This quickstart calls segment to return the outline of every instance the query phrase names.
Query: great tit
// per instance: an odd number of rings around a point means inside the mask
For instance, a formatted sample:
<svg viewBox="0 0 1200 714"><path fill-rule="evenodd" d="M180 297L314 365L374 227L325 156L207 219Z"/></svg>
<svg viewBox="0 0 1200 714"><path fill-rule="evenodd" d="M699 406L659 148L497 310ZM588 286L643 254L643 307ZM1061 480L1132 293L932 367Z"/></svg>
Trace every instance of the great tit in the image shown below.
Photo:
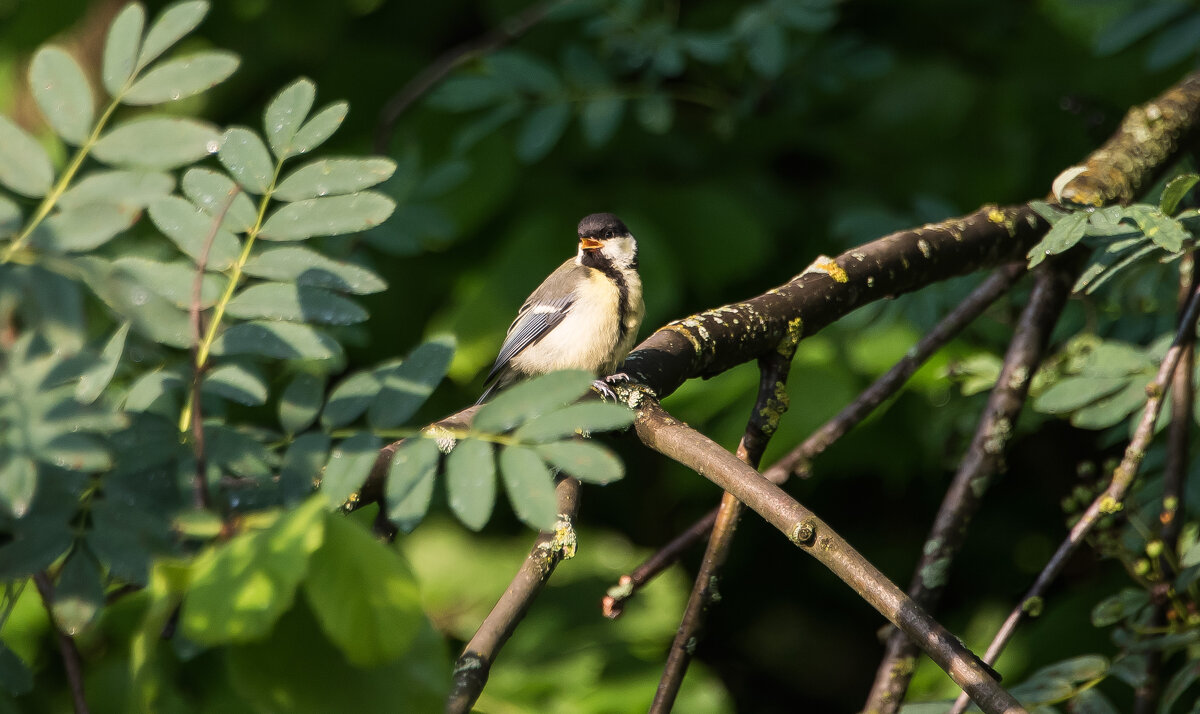
<svg viewBox="0 0 1200 714"><path fill-rule="evenodd" d="M634 345L644 312L636 241L622 221L612 213L595 213L582 218L577 229L579 244L576 256L564 262L527 298L510 327L495 363L485 382L486 389L477 403L482 403L498 391L526 378L562 369L580 369L590 371L599 377L609 375L623 360ZM597 381L597 387L611 395L606 381Z"/></svg>

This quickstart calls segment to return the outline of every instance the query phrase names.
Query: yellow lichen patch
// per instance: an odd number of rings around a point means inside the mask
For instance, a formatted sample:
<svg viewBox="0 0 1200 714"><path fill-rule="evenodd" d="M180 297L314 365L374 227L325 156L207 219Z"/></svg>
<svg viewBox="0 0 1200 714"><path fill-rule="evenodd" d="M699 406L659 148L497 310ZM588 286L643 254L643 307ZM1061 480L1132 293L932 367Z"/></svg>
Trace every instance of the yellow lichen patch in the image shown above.
<svg viewBox="0 0 1200 714"><path fill-rule="evenodd" d="M695 353L698 355L702 352L702 345L692 332L682 325L675 323L671 323L659 329L665 331L673 331L685 337L691 344Z"/></svg>
<svg viewBox="0 0 1200 714"><path fill-rule="evenodd" d="M931 247L927 241L923 238L918 240L917 244L918 248L924 257L928 260L932 255L932 251Z"/></svg>
<svg viewBox="0 0 1200 714"><path fill-rule="evenodd" d="M801 275L814 272L826 274L833 278L837 283L844 283L848 282L848 276L844 269L836 263L836 261L826 256L822 255L817 257L814 261Z"/></svg>
<svg viewBox="0 0 1200 714"><path fill-rule="evenodd" d="M777 346L777 350L779 354L790 359L795 353L796 346L801 339L803 334L803 319L798 316L788 321L786 333Z"/></svg>
<svg viewBox="0 0 1200 714"><path fill-rule="evenodd" d="M989 211L987 217L989 221L998 225L1003 225L1006 220L1005 214L998 207L992 207Z"/></svg>

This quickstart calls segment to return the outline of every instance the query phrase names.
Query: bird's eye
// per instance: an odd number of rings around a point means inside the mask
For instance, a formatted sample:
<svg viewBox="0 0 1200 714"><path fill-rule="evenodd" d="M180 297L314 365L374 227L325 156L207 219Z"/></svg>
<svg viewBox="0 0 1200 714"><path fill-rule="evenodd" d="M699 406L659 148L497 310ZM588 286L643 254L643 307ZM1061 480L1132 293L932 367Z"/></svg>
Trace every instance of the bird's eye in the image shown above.
<svg viewBox="0 0 1200 714"><path fill-rule="evenodd" d="M604 233L604 238L610 238L614 237L614 231L611 229L607 229Z"/></svg>

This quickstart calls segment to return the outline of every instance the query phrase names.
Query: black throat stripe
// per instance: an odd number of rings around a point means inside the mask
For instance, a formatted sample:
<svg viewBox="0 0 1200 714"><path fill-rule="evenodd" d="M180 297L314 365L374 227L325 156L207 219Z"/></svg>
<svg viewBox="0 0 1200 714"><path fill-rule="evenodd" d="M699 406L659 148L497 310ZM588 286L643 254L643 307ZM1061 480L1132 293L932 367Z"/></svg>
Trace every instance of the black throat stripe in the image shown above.
<svg viewBox="0 0 1200 714"><path fill-rule="evenodd" d="M628 330L625 318L629 308L629 287L624 275L621 271L614 266L610 260L598 251L584 251L582 262L583 265L597 270L613 280L618 289L618 315L619 335L618 342L626 337Z"/></svg>

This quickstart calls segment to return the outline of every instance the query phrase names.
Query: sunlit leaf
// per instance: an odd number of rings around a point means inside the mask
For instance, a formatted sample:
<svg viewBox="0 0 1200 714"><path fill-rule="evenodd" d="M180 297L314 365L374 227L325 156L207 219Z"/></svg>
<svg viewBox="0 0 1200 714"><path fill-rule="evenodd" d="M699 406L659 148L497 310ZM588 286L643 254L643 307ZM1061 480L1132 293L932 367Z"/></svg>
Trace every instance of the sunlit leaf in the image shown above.
<svg viewBox="0 0 1200 714"><path fill-rule="evenodd" d="M122 97L122 102L131 105L151 105L186 98L203 92L228 78L238 68L239 60L233 53L222 51L205 51L186 57L160 63L138 79Z"/></svg>
<svg viewBox="0 0 1200 714"><path fill-rule="evenodd" d="M1134 588L1125 588L1120 593L1107 597L1094 607L1091 616L1092 624L1097 627L1105 627L1135 616L1145 607L1149 605L1149 596L1142 590Z"/></svg>
<svg viewBox="0 0 1200 714"><path fill-rule="evenodd" d="M180 614L181 632L196 642L213 645L259 639L269 633L276 620L291 606L297 588L307 572L309 559L323 541L326 520L323 511L324 499L312 498L299 507L282 515L274 525L264 530L241 534L226 543L206 550L195 560L190 586Z"/></svg>
<svg viewBox="0 0 1200 714"><path fill-rule="evenodd" d="M25 456L8 453L6 459L4 453L0 451L0 507L5 512L19 518L25 515L34 496L37 484L37 466Z"/></svg>
<svg viewBox="0 0 1200 714"><path fill-rule="evenodd" d="M14 233L21 227L22 217L22 213L20 208L16 203L5 197L0 196L0 237Z"/></svg>
<svg viewBox="0 0 1200 714"><path fill-rule="evenodd" d="M34 457L39 461L68 470L89 472L104 471L112 468L113 463L110 453L103 442L88 434L67 432L59 434L35 450Z"/></svg>
<svg viewBox="0 0 1200 714"><path fill-rule="evenodd" d="M80 145L85 141L92 127L94 116L94 100L90 86L84 72L70 54L58 47L48 46L38 50L31 61L29 69L29 86L42 115L58 135L71 144Z"/></svg>
<svg viewBox="0 0 1200 714"><path fill-rule="evenodd" d="M516 154L523 162L532 163L546 156L558 142L565 131L571 116L570 106L565 101L540 106L528 115L518 133L515 148Z"/></svg>
<svg viewBox="0 0 1200 714"><path fill-rule="evenodd" d="M304 430L314 422L322 407L325 379L319 376L301 372L290 381L281 396L278 407L280 423L286 433L297 433Z"/></svg>
<svg viewBox="0 0 1200 714"><path fill-rule="evenodd" d="M1126 208L1125 214L1134 220L1147 238L1151 239L1156 245L1170 252L1176 252L1180 250L1184 241L1189 236L1176 220L1164 215L1158 208L1142 205L1134 205Z"/></svg>
<svg viewBox="0 0 1200 714"><path fill-rule="evenodd" d="M264 377L259 370L251 365L242 363L226 363L217 367L205 375L201 390L207 394L214 394L248 406L257 406L265 403L268 395L267 385Z"/></svg>
<svg viewBox="0 0 1200 714"><path fill-rule="evenodd" d="M291 140L289 155L294 155L308 152L325 142L340 126L348 111L348 104L344 102L336 102L324 108L302 125Z"/></svg>
<svg viewBox="0 0 1200 714"><path fill-rule="evenodd" d="M112 165L166 170L186 165L218 151L220 136L212 125L192 119L179 117L148 116L135 118L118 125L100 138L93 148L93 155L100 161Z"/></svg>
<svg viewBox="0 0 1200 714"><path fill-rule="evenodd" d="M372 271L352 263L337 261L304 247L296 246L268 246L248 261L244 268L245 274L280 281L293 281L301 285L308 285L357 294L367 294L379 292L386 289L386 283Z"/></svg>
<svg viewBox="0 0 1200 714"><path fill-rule="evenodd" d="M205 268L213 270L225 270L237 260L242 246L234 234L216 224L216 219L183 198L172 195L154 201L149 208L149 215L156 227L187 255L198 263L203 257Z"/></svg>
<svg viewBox="0 0 1200 714"><path fill-rule="evenodd" d="M297 323L264 321L260 320L233 325L219 336L214 342L212 352L219 355L251 354L282 359L299 359L328 360L342 357L341 347L333 338L307 325Z"/></svg>
<svg viewBox="0 0 1200 714"><path fill-rule="evenodd" d="M393 660L409 648L424 619L418 587L410 568L397 551L386 546L350 520L332 515L327 518L324 544L311 556L308 576L304 582L306 596L323 630L341 649L349 661L361 667L369 667Z"/></svg>
<svg viewBox="0 0 1200 714"><path fill-rule="evenodd" d="M28 197L37 198L43 196L50 188L54 174L50 159L46 152L31 136L5 116L0 115L0 183L17 193Z"/></svg>
<svg viewBox="0 0 1200 714"><path fill-rule="evenodd" d="M41 249L51 252L65 253L89 251L107 242L132 225L137 216L136 211L111 204L91 203L56 213L41 224L34 232L31 243Z"/></svg>
<svg viewBox="0 0 1200 714"><path fill-rule="evenodd" d="M259 236L267 240L284 241L300 240L316 236L330 236L362 231L382 223L391 214L395 207L394 201L383 194L372 191L365 191L351 195L309 199L289 203L276 210L267 220Z"/></svg>
<svg viewBox="0 0 1200 714"><path fill-rule="evenodd" d="M112 170L104 170L91 173L74 183L58 200L58 206L64 210L76 209L92 203L108 203L131 212L144 208L158 198L168 195L175 188L175 180L170 174L155 172Z"/></svg>
<svg viewBox="0 0 1200 714"><path fill-rule="evenodd" d="M104 590L100 581L101 575L99 564L94 557L86 548L76 547L67 559L63 566L54 590L53 613L57 625L66 635L75 636L91 623L104 603Z"/></svg>
<svg viewBox="0 0 1200 714"><path fill-rule="evenodd" d="M261 195L267 191L274 176L275 165L266 146L256 133L243 127L234 127L227 130L222 139L218 157L220 161L239 184L252 193Z"/></svg>
<svg viewBox="0 0 1200 714"><path fill-rule="evenodd" d="M279 159L285 158L289 155L293 138L311 109L315 96L315 85L306 78L300 78L280 91L269 103L264 114L264 131L272 150Z"/></svg>
<svg viewBox="0 0 1200 714"><path fill-rule="evenodd" d="M270 282L252 285L243 289L228 303L227 310L229 315L242 318L266 318L301 322L343 325L365 321L368 315L363 308L346 298L321 288L295 284Z"/></svg>
<svg viewBox="0 0 1200 714"><path fill-rule="evenodd" d="M384 158L367 158L363 159L323 159L314 161L292 172L279 183L273 195L282 201L294 201L311 198L349 194L371 187L388 179L396 169L395 162Z"/></svg>
<svg viewBox="0 0 1200 714"><path fill-rule="evenodd" d="M1200 179L1200 175L1194 174L1182 174L1171 179L1164 188L1159 203L1159 208L1162 214L1170 216L1175 214L1180 202Z"/></svg>
<svg viewBox="0 0 1200 714"><path fill-rule="evenodd" d="M193 301L193 291L197 268L189 262L182 261L160 262L133 256L125 256L113 262L114 271L130 278L180 308L189 309ZM227 284L227 278L207 272L202 278L198 304L202 310L214 305Z"/></svg>
<svg viewBox="0 0 1200 714"><path fill-rule="evenodd" d="M1049 388L1036 399L1034 406L1039 411L1047 413L1068 413L1102 398L1113 394L1127 385L1130 378L1124 377L1073 376L1064 378Z"/></svg>
<svg viewBox="0 0 1200 714"><path fill-rule="evenodd" d="M1062 253L1074 246L1084 237L1088 218L1087 212L1080 211L1065 216L1056 222L1041 241L1028 251L1027 255L1030 268L1034 267L1050 255Z"/></svg>
<svg viewBox="0 0 1200 714"><path fill-rule="evenodd" d="M496 494L495 461L492 444L481 440L463 439L458 442L446 461L446 490L450 508L463 524L476 531L480 530L487 523L493 510Z"/></svg>
<svg viewBox="0 0 1200 714"><path fill-rule="evenodd" d="M454 342L451 336L432 340L417 347L401 365L380 374L381 389L369 407L368 421L375 429L388 429L403 424L411 418L426 400L445 375L454 352Z"/></svg>
<svg viewBox="0 0 1200 714"><path fill-rule="evenodd" d="M199 167L192 167L184 174L181 185L185 196L211 216L216 216L224 212L222 227L236 233L243 233L249 231L257 220L257 209L248 195L223 173Z"/></svg>
<svg viewBox="0 0 1200 714"><path fill-rule="evenodd" d="M171 402L171 407L164 411L175 412L179 409L174 405L178 400L174 399L182 390L184 386L184 379L176 373L159 370L144 374L131 386L124 406L127 411L147 411L162 400L167 400Z"/></svg>
<svg viewBox="0 0 1200 714"><path fill-rule="evenodd" d="M512 386L499 394L482 408L473 421L473 428L483 432L498 433L503 432L524 421L558 409L577 400L590 390L594 377L590 373L580 370L565 370L555 372Z"/></svg>
<svg viewBox="0 0 1200 714"><path fill-rule="evenodd" d="M151 24L147 32L139 54L136 66L139 70L146 66L178 41L197 27L209 10L209 3L204 0L186 0L171 5L164 9Z"/></svg>
<svg viewBox="0 0 1200 714"><path fill-rule="evenodd" d="M335 508L341 507L362 487L377 457L382 444L379 438L367 432L361 432L339 443L333 450L324 471L321 488L329 505Z"/></svg>
<svg viewBox="0 0 1200 714"><path fill-rule="evenodd" d="M87 404L94 402L108 385L115 373L121 357L124 352L125 343L131 323L125 322L116 331L107 342L101 353L100 360L83 374L76 386L75 396L78 401Z"/></svg>
<svg viewBox="0 0 1200 714"><path fill-rule="evenodd" d="M554 482L549 469L534 450L523 447L510 446L502 449L499 456L500 469L506 492L515 513L521 521L538 530L552 530L557 519L557 503Z"/></svg>
<svg viewBox="0 0 1200 714"><path fill-rule="evenodd" d="M335 428L352 422L367 410L381 386L378 375L371 371L359 371L343 379L332 391L321 417L322 424L329 428Z"/></svg>
<svg viewBox="0 0 1200 714"><path fill-rule="evenodd" d="M104 49L101 74L103 84L110 96L117 96L133 73L140 48L146 12L141 4L129 3L123 7L114 19L107 33Z"/></svg>
<svg viewBox="0 0 1200 714"><path fill-rule="evenodd" d="M579 440L566 440L537 446L534 451L563 473L586 482L604 484L620 479L624 474L623 464L611 451L597 444Z"/></svg>
<svg viewBox="0 0 1200 714"><path fill-rule="evenodd" d="M441 455L435 442L430 439L415 437L405 442L394 454L389 466L385 497L388 518L398 527L406 532L411 531L424 517L432 497L434 482Z"/></svg>

